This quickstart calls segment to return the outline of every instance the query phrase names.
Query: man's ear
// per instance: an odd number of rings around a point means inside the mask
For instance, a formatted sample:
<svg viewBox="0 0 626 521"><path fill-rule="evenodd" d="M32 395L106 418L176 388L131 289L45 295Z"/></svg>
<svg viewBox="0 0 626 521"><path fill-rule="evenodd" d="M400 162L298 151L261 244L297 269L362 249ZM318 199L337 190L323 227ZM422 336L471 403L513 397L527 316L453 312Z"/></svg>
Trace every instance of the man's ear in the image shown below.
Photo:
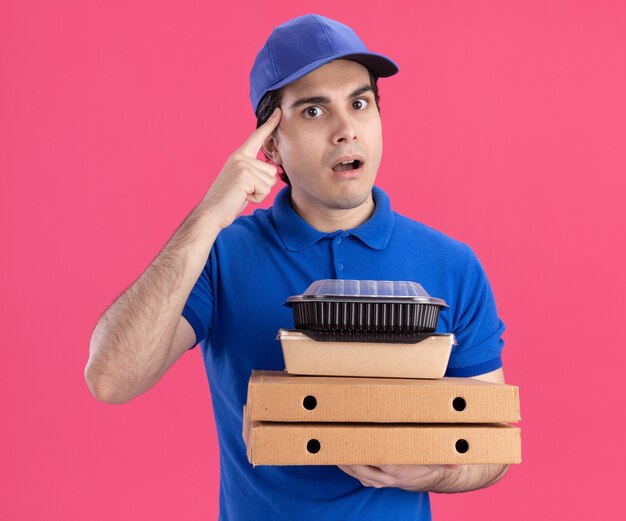
<svg viewBox="0 0 626 521"><path fill-rule="evenodd" d="M282 165L282 159L279 151L277 145L277 141L276 132L274 132L264 140L262 147L264 154L268 157L277 165Z"/></svg>

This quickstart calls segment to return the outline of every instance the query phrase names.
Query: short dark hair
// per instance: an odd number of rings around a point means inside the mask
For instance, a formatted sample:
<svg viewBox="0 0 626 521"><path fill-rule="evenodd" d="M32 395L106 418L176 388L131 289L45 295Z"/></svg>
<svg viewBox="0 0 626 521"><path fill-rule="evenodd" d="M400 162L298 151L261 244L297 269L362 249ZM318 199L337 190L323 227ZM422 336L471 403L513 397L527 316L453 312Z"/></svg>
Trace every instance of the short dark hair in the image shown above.
<svg viewBox="0 0 626 521"><path fill-rule="evenodd" d="M266 93L259 103L256 112L257 123L255 128L258 128L267 121L276 108L279 107L282 101L283 92L285 87L283 87L276 90L270 91ZM380 112L380 99L377 82L378 78L372 74L372 72L368 70L370 78L370 83L378 111ZM279 176L286 184L290 185L290 182L286 172L281 165L280 168ZM264 153L267 160L271 159Z"/></svg>

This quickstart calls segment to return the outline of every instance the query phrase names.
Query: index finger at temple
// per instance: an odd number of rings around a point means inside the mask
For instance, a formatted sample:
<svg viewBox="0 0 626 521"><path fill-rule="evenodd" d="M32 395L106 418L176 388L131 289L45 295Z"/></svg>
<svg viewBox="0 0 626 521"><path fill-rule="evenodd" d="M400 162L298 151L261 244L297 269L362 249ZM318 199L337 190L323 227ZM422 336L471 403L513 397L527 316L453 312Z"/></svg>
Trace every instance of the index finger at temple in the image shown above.
<svg viewBox="0 0 626 521"><path fill-rule="evenodd" d="M253 132L242 146L241 149L246 155L256 158L257 154L266 138L270 136L280 123L281 115L281 110L277 107L267 121Z"/></svg>

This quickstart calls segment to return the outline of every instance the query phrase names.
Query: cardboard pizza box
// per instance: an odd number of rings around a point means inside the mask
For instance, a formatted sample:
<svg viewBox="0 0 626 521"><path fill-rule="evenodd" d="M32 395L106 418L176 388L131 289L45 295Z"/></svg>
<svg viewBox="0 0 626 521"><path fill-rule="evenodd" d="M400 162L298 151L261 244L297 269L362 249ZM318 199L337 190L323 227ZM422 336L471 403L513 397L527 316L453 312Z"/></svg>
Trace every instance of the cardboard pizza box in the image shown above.
<svg viewBox="0 0 626 521"><path fill-rule="evenodd" d="M247 402L248 413L251 421L308 422L369 422L446 423L513 423L520 420L520 411L518 387L510 385L485 382L469 378L446 378L435 380L348 377L330 377L298 376L279 371L253 371L249 380Z"/></svg>
<svg viewBox="0 0 626 521"><path fill-rule="evenodd" d="M344 424L258 422L250 421L244 408L243 434L248 460L254 465L377 465L412 464L508 464L521 462L521 442L520 429L503 424Z"/></svg>

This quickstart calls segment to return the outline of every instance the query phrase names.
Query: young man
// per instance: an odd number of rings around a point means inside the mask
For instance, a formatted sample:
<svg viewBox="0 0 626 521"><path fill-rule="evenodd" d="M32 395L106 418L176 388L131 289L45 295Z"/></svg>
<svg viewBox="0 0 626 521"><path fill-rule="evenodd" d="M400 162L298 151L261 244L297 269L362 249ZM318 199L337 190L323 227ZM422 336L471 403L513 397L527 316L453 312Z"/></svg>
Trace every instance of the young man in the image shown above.
<svg viewBox="0 0 626 521"><path fill-rule="evenodd" d="M478 260L467 246L393 212L386 194L374 185L382 154L382 129L377 96L377 79L399 71L391 59L369 52L350 28L314 14L292 20L276 28L258 55L250 76L252 105L262 125L231 155L206 195L143 275L107 310L94 330L86 373L87 384L98 399L112 404L127 401L150 388L185 351L200 342L211 391L220 446L220 520L334 519L397 520L431 519L427 492L459 492L488 486L498 480L507 468L501 465L437 466L252 467L247 460L241 433L243 408L251 369L284 369L281 349L275 339L278 328L293 325L291 311L281 305L288 296L302 292L312 281L325 278L408 280L420 282L430 293L446 300L451 309L441 314L437 331L455 332L459 344L453 350L447 374L503 382L501 358L503 324L498 318L490 287ZM279 192L271 210L257 210L252 216L237 217L248 203L264 200L276 182L277 168L256 158L260 149L280 167L289 184Z"/></svg>

